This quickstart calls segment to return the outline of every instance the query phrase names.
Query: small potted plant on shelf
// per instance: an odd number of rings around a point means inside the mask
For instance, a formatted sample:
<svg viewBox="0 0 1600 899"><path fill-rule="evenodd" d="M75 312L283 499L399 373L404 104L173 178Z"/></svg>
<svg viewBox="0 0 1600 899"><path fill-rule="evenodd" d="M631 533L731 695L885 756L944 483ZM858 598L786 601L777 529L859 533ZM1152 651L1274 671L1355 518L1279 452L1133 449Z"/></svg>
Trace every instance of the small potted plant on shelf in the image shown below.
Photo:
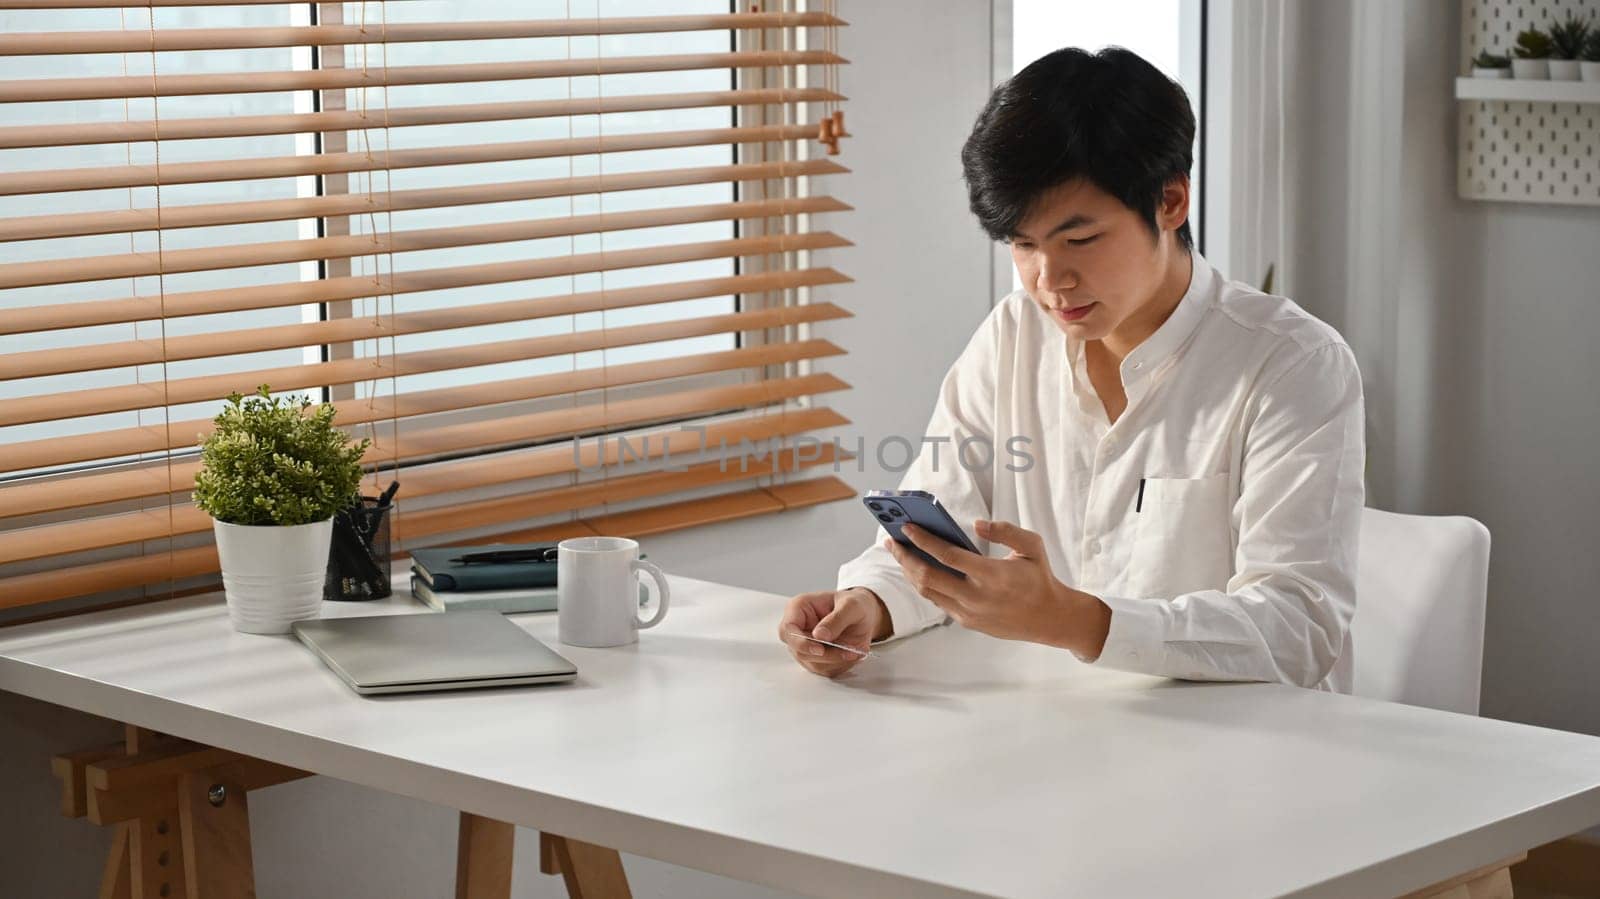
<svg viewBox="0 0 1600 899"><path fill-rule="evenodd" d="M287 633L293 621L319 616L327 567L333 515L356 499L362 473L360 460L371 441L352 442L350 436L333 426L334 407L327 403L308 413L310 401L302 396L273 398L265 384L250 398L234 393L214 420L215 430L201 441L201 467L195 477L194 500L212 518L227 604L235 630L248 633Z"/></svg>
<svg viewBox="0 0 1600 899"><path fill-rule="evenodd" d="M1511 61L1507 56L1494 54L1488 50L1484 50L1473 59L1472 76L1478 78L1505 79L1510 77L1511 73L1510 69Z"/></svg>
<svg viewBox="0 0 1600 899"><path fill-rule="evenodd" d="M1563 21L1551 27L1549 35L1551 48L1549 67L1551 80L1576 81L1581 76L1579 63L1591 31L1591 20L1580 18L1574 14L1569 14Z"/></svg>
<svg viewBox="0 0 1600 899"><path fill-rule="evenodd" d="M1591 30L1585 43L1580 62L1581 79L1585 82L1600 82L1600 27L1596 27Z"/></svg>
<svg viewBox="0 0 1600 899"><path fill-rule="evenodd" d="M1518 34L1514 51L1516 56L1512 61L1513 76L1517 79L1548 79L1549 75L1548 61L1551 51L1551 38L1539 29L1528 29Z"/></svg>

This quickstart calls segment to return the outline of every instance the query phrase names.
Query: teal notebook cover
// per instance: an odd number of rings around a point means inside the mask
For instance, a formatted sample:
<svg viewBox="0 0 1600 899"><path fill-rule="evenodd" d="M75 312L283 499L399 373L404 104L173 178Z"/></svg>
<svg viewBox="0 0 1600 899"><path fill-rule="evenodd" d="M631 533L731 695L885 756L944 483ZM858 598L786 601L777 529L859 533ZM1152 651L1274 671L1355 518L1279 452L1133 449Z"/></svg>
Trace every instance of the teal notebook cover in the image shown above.
<svg viewBox="0 0 1600 899"><path fill-rule="evenodd" d="M459 591L437 593L414 574L410 582L413 597L438 611L491 610L507 614L554 611L557 606L557 589L552 587L511 590Z"/></svg>
<svg viewBox="0 0 1600 899"><path fill-rule="evenodd" d="M541 549L555 546L546 544L496 544L415 549L411 551L413 566L421 577L436 592L459 591L496 590L555 586L557 579L557 562L474 563L469 565L449 560L467 553L497 550Z"/></svg>
<svg viewBox="0 0 1600 899"><path fill-rule="evenodd" d="M488 609L506 614L555 611L557 607L558 588L533 588L517 590L452 592L436 593L414 573L411 579L411 590L414 597L425 604L441 612ZM649 594L643 583L639 586L641 607L647 603Z"/></svg>

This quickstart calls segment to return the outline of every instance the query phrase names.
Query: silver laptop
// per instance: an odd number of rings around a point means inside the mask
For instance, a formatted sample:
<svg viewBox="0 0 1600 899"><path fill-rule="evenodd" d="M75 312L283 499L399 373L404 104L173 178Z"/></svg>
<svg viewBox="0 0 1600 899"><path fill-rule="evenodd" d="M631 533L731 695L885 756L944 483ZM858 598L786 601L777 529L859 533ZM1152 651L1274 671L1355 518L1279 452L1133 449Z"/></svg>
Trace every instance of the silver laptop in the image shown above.
<svg viewBox="0 0 1600 899"><path fill-rule="evenodd" d="M306 620L293 624L294 634L360 695L570 682L576 677L576 667L497 611L464 611Z"/></svg>

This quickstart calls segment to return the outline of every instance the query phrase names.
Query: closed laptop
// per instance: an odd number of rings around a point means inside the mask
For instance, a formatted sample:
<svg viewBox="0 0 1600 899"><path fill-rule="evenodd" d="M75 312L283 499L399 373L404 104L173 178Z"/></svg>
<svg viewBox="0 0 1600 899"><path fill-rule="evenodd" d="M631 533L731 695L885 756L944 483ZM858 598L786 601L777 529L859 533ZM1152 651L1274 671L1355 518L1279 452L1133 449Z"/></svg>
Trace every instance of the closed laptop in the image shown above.
<svg viewBox="0 0 1600 899"><path fill-rule="evenodd" d="M494 610L461 612L370 616L298 621L293 626L293 633L359 694L372 694L465 689L483 687L570 682L577 676L576 666Z"/></svg>

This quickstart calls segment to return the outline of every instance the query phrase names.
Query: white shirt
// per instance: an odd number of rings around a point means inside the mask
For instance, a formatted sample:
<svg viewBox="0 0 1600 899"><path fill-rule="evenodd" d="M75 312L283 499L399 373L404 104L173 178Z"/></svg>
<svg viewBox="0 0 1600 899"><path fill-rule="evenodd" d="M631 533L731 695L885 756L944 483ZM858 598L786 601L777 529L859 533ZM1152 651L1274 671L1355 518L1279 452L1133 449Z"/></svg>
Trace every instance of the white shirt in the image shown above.
<svg viewBox="0 0 1600 899"><path fill-rule="evenodd" d="M1169 319L1122 361L1119 372L1129 402L1113 425L1088 378L1081 341L1070 339L1020 290L998 303L944 379L926 436L950 442L925 442L900 486L932 492L971 536L977 518L1011 521L1042 535L1055 578L1100 598L1113 612L1098 665L1182 679L1276 681L1348 693L1353 682L1350 637L1360 513L1364 503L1364 416L1360 377L1353 354L1338 333L1291 302L1221 278L1196 252L1190 286ZM881 529L874 546L840 568L838 586L866 586L883 600L899 637L945 622L943 612L916 593L882 543ZM975 541L979 549L997 558L1010 551Z"/></svg>

